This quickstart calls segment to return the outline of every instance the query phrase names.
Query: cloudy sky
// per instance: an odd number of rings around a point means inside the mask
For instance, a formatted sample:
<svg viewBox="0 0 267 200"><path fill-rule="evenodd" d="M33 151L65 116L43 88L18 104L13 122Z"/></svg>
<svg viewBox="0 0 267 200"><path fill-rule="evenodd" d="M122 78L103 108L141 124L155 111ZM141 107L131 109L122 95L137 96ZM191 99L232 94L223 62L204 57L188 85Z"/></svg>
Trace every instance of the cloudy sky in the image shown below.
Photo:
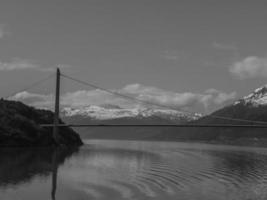
<svg viewBox="0 0 267 200"><path fill-rule="evenodd" d="M267 0L223 0L203 0L199 1L183 0L93 0L61 0L1 0L0 5L0 96L3 97L51 74L56 66L61 65L63 72L82 80L95 83L103 87L149 101L191 110L209 112L247 94L259 86L267 84L267 45L266 41L267 31L266 21L267 17ZM63 101L67 104L79 105L85 103L122 103L121 100L100 91L69 83L64 81ZM49 103L52 91L53 79L51 84L27 92L17 94L16 98L36 104ZM123 105L127 104L124 100Z"/></svg>

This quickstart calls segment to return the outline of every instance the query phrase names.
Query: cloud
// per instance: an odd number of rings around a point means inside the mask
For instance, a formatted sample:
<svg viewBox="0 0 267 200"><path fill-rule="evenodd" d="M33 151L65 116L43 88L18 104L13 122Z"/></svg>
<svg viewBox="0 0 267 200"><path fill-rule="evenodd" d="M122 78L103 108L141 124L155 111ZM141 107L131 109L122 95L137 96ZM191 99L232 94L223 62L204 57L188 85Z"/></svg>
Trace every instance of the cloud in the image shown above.
<svg viewBox="0 0 267 200"><path fill-rule="evenodd" d="M256 78L261 77L267 77L267 58L262 58L255 56L251 56L246 58L241 61L237 62L230 66L229 71L235 76L240 79Z"/></svg>
<svg viewBox="0 0 267 200"><path fill-rule="evenodd" d="M189 92L181 93L176 93L169 91L168 91L154 87L145 86L140 84L131 84L126 86L119 91L120 93L135 97L136 98L141 100L163 105L174 107L183 107L190 106L195 100L195 94Z"/></svg>
<svg viewBox="0 0 267 200"><path fill-rule="evenodd" d="M30 93L26 91L25 91L18 93L12 97L9 98L12 100L21 101L26 104L36 107L41 108L52 109L53 105L54 96L52 94L46 95L47 94L42 94Z"/></svg>
<svg viewBox="0 0 267 200"><path fill-rule="evenodd" d="M235 60L239 59L240 55L240 52L237 46L233 44L225 43L213 42L212 45L212 47L216 50L221 53L227 53L228 57L227 55L228 58L230 54L231 55L230 59L232 56L234 60Z"/></svg>
<svg viewBox="0 0 267 200"><path fill-rule="evenodd" d="M0 71L6 71L19 70L32 69L36 69L38 68L39 70L40 66L38 65L36 65L26 60L19 59L15 58L17 59L14 59L10 62L1 62L0 60Z"/></svg>
<svg viewBox="0 0 267 200"><path fill-rule="evenodd" d="M56 67L44 67L32 61L18 58L14 58L9 62L4 62L0 61L0 71L5 71L22 70L35 70L45 72L55 71L55 69ZM70 68L70 66L68 65L60 65L57 67L63 68Z"/></svg>
<svg viewBox="0 0 267 200"><path fill-rule="evenodd" d="M210 104L221 105L233 100L237 97L237 93L235 92L226 93L212 88L205 91L203 97L202 96L202 101L204 105L209 106Z"/></svg>
<svg viewBox="0 0 267 200"><path fill-rule="evenodd" d="M226 93L213 89L209 89L201 93L193 93L189 92L179 93L168 91L154 87L145 86L140 84L130 84L118 90L112 90L118 93L132 97L140 100L145 102L149 102L153 104L158 104L162 105L176 109L184 110L192 112L209 112L215 108L223 105L236 98L236 92ZM108 104L117 105L121 107L127 108L146 107L153 107L155 106L144 103L140 103L139 101L131 101L100 90L80 90L82 91L69 92L61 95L61 106L66 107L64 106L78 107L86 105L99 105ZM37 107L52 109L54 101L54 96L50 94L51 95L47 95L35 94L26 92L22 92L15 95L10 99L21 101L27 104Z"/></svg>
<svg viewBox="0 0 267 200"><path fill-rule="evenodd" d="M238 49L235 45L231 44L226 44L215 42L213 42L212 45L215 49L229 51L238 51Z"/></svg>
<svg viewBox="0 0 267 200"><path fill-rule="evenodd" d="M177 51L172 51L166 50L162 52L161 56L163 59L171 61L175 61L185 58L184 52L183 54L182 52L178 53Z"/></svg>
<svg viewBox="0 0 267 200"><path fill-rule="evenodd" d="M3 24L0 24L0 39L4 37L7 33L5 29Z"/></svg>
<svg viewBox="0 0 267 200"><path fill-rule="evenodd" d="M162 105L164 105L179 109L192 110L192 109L203 110L207 111L208 110L215 106L219 106L224 104L236 98L236 92L227 93L214 89L209 89L201 93L195 93L189 92L177 93L170 91L168 91L153 87L150 87L138 84L132 84L124 87L120 92L132 95L136 98L146 101Z"/></svg>

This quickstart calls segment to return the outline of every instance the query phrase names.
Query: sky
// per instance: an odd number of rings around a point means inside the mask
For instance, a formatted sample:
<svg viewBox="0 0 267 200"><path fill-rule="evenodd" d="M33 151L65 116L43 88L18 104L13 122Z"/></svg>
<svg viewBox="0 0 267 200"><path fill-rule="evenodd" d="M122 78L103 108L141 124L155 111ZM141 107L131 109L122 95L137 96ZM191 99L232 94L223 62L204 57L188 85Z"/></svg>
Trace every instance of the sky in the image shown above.
<svg viewBox="0 0 267 200"><path fill-rule="evenodd" d="M102 87L145 100L185 109L208 113L248 94L256 88L267 84L267 45L266 41L267 31L266 21L267 17L267 0L220 0L183 0L74 0L22 0L0 0L0 96L4 97L54 73L55 67L60 66L63 73L84 81L97 84ZM128 106L126 102L97 90L64 81L64 89L62 96L67 104L75 104L79 100L79 105L84 104L111 103ZM38 104L47 103L53 92L54 79L47 85L30 91L17 94L16 99Z"/></svg>

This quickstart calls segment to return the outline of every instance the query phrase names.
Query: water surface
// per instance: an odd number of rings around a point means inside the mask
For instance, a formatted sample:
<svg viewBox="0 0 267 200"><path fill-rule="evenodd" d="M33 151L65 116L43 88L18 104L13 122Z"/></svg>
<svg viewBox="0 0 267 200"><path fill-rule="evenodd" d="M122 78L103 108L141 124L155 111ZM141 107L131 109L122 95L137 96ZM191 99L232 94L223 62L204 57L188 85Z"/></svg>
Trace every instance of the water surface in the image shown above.
<svg viewBox="0 0 267 200"><path fill-rule="evenodd" d="M109 199L133 199L160 199L205 200L238 200L267 199L267 148L241 147L192 143L123 141L110 140L87 140L85 145L77 152L52 151L47 149L35 150L9 149L1 152L0 173L0 200L23 200L36 199L41 200L54 199L62 200Z"/></svg>

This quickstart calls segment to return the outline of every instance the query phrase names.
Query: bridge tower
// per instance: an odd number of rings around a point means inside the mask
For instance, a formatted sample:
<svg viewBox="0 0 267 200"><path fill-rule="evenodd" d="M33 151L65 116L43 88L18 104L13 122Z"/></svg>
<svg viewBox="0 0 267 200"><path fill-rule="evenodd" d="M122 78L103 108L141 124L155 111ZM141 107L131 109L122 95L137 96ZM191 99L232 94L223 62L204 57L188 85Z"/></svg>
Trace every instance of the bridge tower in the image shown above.
<svg viewBox="0 0 267 200"><path fill-rule="evenodd" d="M60 139L59 134L58 126L59 124L59 115L60 93L60 70L61 69L57 68L56 75L56 83L55 100L54 116L53 133L53 137L55 142L59 144L60 141L58 140Z"/></svg>

